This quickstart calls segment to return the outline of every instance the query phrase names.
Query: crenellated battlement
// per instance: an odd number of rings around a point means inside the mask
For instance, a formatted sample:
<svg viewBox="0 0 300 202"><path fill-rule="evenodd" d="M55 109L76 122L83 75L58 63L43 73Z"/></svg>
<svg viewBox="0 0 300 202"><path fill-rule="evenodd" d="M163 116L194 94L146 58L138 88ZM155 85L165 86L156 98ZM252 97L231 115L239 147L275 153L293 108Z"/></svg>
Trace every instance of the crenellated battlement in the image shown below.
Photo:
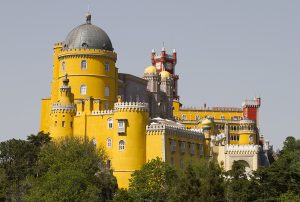
<svg viewBox="0 0 300 202"><path fill-rule="evenodd" d="M112 59L116 61L117 59L117 53L105 50L96 49L82 48L80 49L62 49L59 53L59 59L63 59L67 57L104 57Z"/></svg>
<svg viewBox="0 0 300 202"><path fill-rule="evenodd" d="M181 107L180 110L185 111L212 111L229 112L241 112L243 111L242 108L234 107L197 107L183 106L185 107Z"/></svg>
<svg viewBox="0 0 300 202"><path fill-rule="evenodd" d="M110 115L114 114L114 110L94 110L96 111L92 111L91 114L92 115Z"/></svg>
<svg viewBox="0 0 300 202"><path fill-rule="evenodd" d="M225 154L257 154L259 151L259 145L225 145Z"/></svg>
<svg viewBox="0 0 300 202"><path fill-rule="evenodd" d="M118 102L114 104L114 109L118 111L143 111L148 112L149 110L148 103L140 102Z"/></svg>
<svg viewBox="0 0 300 202"><path fill-rule="evenodd" d="M152 135L156 134L163 135L161 134L172 135L176 135L181 137L185 137L195 139L204 140L204 136L203 133L199 132L199 131L187 129L180 127L170 125L162 124L151 124L147 126L146 125L146 129L147 135Z"/></svg>
<svg viewBox="0 0 300 202"><path fill-rule="evenodd" d="M75 113L76 111L76 105L72 103L69 104L55 103L53 104L52 105L51 111L52 113L65 112L70 112Z"/></svg>
<svg viewBox="0 0 300 202"><path fill-rule="evenodd" d="M58 47L62 47L63 46L63 42L57 42L59 43L54 43L54 48Z"/></svg>

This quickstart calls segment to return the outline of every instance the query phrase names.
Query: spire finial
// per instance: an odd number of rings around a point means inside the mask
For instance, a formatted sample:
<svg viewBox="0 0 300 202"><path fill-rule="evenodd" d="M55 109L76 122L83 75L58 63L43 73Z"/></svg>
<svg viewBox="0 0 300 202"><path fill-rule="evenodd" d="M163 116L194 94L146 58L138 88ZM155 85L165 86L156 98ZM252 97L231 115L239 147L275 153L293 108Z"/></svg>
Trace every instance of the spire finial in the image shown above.
<svg viewBox="0 0 300 202"><path fill-rule="evenodd" d="M67 72L64 77L66 78L63 80L63 84L64 86L68 86L69 81L68 76Z"/></svg>
<svg viewBox="0 0 300 202"><path fill-rule="evenodd" d="M87 24L91 24L91 14L88 10L88 13L86 15L86 22Z"/></svg>

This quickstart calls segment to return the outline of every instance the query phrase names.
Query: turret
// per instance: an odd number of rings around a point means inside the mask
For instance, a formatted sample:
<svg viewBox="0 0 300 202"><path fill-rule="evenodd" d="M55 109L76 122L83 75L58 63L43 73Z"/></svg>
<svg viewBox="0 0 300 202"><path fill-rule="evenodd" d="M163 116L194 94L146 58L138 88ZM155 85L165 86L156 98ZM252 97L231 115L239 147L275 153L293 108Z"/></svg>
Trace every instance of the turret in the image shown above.
<svg viewBox="0 0 300 202"><path fill-rule="evenodd" d="M60 138L66 136L72 136L73 134L73 122L74 116L76 113L76 108L73 101L73 95L71 92L71 87L67 84L69 84L69 80L65 74L65 79L63 80L63 84L60 88L60 93L58 102L53 103L51 107L50 118L50 134L54 139Z"/></svg>
<svg viewBox="0 0 300 202"><path fill-rule="evenodd" d="M243 108L243 115L245 119L247 119L255 121L257 124L258 129L259 127L259 109L261 105L261 98L259 97L255 97L254 100L246 100L244 101L242 106Z"/></svg>
<svg viewBox="0 0 300 202"><path fill-rule="evenodd" d="M140 102L123 102L120 98L118 102L114 104L114 119L117 120L117 134L114 140L116 142L113 146L113 156L116 161L113 161L112 164L114 170L114 174L117 178L119 182L119 187L128 187L128 182L131 177L131 175L135 170L139 170L146 162L146 126L149 120L148 113L148 104Z"/></svg>
<svg viewBox="0 0 300 202"><path fill-rule="evenodd" d="M165 93L166 96L165 99L161 104L162 109L161 112L163 113L160 117L171 119L173 118L173 106L172 108L173 102L173 80L172 76L169 72L164 70L165 71L160 72L161 81L160 86L160 90Z"/></svg>
<svg viewBox="0 0 300 202"><path fill-rule="evenodd" d="M159 73L165 70L166 71L168 71L172 76L174 82L173 83L173 98L175 99L179 99L178 93L178 89L177 84L179 77L178 75L175 75L175 67L177 63L177 53L175 49L174 49L172 54L168 54L166 53L166 49L163 47L160 54L156 54L155 50L152 50L151 57L151 59L152 65L156 67L157 71L157 73Z"/></svg>

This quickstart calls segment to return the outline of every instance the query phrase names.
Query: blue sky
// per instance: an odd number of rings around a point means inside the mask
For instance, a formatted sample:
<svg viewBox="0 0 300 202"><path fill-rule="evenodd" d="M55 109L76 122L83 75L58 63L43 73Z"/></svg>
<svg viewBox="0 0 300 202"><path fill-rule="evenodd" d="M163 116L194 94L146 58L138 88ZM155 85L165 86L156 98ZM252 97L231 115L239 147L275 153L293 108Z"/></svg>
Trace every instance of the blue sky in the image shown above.
<svg viewBox="0 0 300 202"><path fill-rule="evenodd" d="M92 14L92 23L104 29L108 34L118 55L117 65L120 71L141 76L145 67L150 65L150 57L151 49L160 50L164 41L166 49L170 52L174 47L178 53L178 63L175 69L180 76L179 85L179 93L181 97L181 102L186 106L202 106L204 102L209 106L226 106L239 107L244 99L250 99L258 95L262 97L262 104L260 112L261 122L261 133L265 135L276 148L281 147L284 138L290 135L300 138L300 134L298 130L300 97L298 88L300 82L298 78L300 74L299 64L300 44L300 1L255 0L247 1L230 0L224 1L219 0L211 1L196 0L184 1L164 0L140 1L136 0L118 1L73 0L49 1L28 0L24 1L11 0L1 2L0 7L1 38L0 61L1 72L0 89L1 122L0 127L0 141L12 138L24 138L31 133L36 133L39 127L40 99L49 96L50 88L52 61L52 47L55 42L63 41L71 29L84 22L84 17L89 4Z"/></svg>

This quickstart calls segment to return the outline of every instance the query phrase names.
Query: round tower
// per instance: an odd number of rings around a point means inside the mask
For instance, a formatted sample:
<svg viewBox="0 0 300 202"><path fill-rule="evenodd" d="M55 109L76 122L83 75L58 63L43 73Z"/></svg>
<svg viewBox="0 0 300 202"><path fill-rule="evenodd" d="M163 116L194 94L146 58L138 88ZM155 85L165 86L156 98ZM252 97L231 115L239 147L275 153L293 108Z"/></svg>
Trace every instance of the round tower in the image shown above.
<svg viewBox="0 0 300 202"><path fill-rule="evenodd" d="M71 92L71 87L67 84L69 84L69 80L66 74L63 81L63 85L60 87L60 91L59 98L58 102L52 104L50 115L50 135L55 139L56 139L67 136L72 136L73 134L73 122L74 116L76 113L76 108L73 102L73 95Z"/></svg>
<svg viewBox="0 0 300 202"><path fill-rule="evenodd" d="M114 136L113 153L113 157L112 167L114 171L114 174L117 178L119 187L128 187L128 183L132 173L136 170L139 170L146 162L146 126L149 120L148 111L148 104L139 102L118 102L114 104L115 115L114 113L114 118L117 122L117 135Z"/></svg>
<svg viewBox="0 0 300 202"><path fill-rule="evenodd" d="M117 97L118 71L116 65L117 55L114 51L111 41L107 34L100 28L91 24L91 16L89 13L86 17L86 22L73 29L67 36L62 44L62 48L59 53L54 55L57 59L58 63L56 73L53 79L53 83L61 83L66 73L67 73L70 81L69 85L72 87L72 91L74 95L75 100L91 97L102 100L102 109L112 109ZM56 88L52 88L52 94L55 94L55 91L60 91Z"/></svg>

